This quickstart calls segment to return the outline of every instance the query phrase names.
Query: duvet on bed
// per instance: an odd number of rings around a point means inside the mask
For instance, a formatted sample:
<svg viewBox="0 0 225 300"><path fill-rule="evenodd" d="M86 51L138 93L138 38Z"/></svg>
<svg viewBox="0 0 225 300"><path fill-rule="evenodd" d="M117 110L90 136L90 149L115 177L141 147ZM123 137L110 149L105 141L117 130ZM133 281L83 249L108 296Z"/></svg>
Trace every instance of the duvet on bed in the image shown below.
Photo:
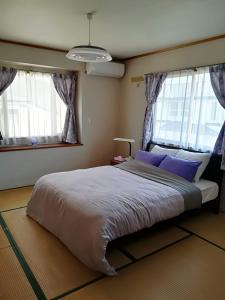
<svg viewBox="0 0 225 300"><path fill-rule="evenodd" d="M106 166L52 174L41 177L35 185L32 196L27 208L27 214L60 239L77 258L92 269L111 275L116 274L115 270L107 261L105 255L108 242L120 237L151 226L158 222L174 217L189 209L201 207L201 191L191 183L166 171L139 161L134 160L116 166Z"/></svg>

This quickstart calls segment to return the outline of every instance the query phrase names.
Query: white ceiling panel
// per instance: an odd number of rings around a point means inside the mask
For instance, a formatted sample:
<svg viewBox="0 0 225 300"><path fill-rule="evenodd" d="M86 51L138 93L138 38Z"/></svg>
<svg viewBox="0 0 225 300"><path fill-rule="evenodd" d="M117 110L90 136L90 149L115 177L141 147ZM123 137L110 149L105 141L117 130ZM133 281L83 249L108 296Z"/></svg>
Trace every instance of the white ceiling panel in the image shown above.
<svg viewBox="0 0 225 300"><path fill-rule="evenodd" d="M20 42L35 44L63 49L68 49L76 45L87 43L88 37L88 24L85 15L86 12L96 10L97 12L92 23L92 43L105 48L115 57L124 58L163 48L210 37L217 35L225 34L225 0L110 0L0 0L0 38Z"/></svg>

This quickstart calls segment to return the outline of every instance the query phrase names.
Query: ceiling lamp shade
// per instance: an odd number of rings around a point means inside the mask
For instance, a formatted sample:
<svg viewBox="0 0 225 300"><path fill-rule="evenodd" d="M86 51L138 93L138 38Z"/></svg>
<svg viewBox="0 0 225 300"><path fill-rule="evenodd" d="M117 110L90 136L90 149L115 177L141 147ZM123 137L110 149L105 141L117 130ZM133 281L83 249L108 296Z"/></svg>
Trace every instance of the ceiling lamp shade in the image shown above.
<svg viewBox="0 0 225 300"><path fill-rule="evenodd" d="M83 62L97 62L95 63L106 62L111 61L112 59L111 55L103 48L96 46L92 46L90 42L90 23L94 12L90 12L92 13L87 13L87 18L89 22L89 41L88 45L84 45L76 46L69 50L69 51L66 55L67 59Z"/></svg>
<svg viewBox="0 0 225 300"><path fill-rule="evenodd" d="M67 58L73 60L84 62L107 62L112 60L112 58L110 54L103 48L95 46L88 45L84 45L82 46L77 46L69 50L69 51L66 55Z"/></svg>

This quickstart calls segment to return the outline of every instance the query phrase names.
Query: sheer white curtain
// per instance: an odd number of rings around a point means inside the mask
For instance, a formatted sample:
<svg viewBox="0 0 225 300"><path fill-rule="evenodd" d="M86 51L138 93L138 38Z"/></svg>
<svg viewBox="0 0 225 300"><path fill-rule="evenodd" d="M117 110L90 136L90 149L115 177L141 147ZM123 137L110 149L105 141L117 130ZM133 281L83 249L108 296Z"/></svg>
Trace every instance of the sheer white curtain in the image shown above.
<svg viewBox="0 0 225 300"><path fill-rule="evenodd" d="M64 125L66 110L66 106L57 94L50 74L46 73L18 71L16 76L13 82L0 98L0 128L4 139L1 144L6 145L40 143L53 143L61 140L61 133Z"/></svg>
<svg viewBox="0 0 225 300"><path fill-rule="evenodd" d="M225 112L216 98L211 85L209 71L209 67L199 68L196 70L190 70L170 73L167 77L164 83L154 108L154 124L153 141L161 143L177 145L181 147L192 148L198 150L209 151L213 150L214 145L225 118Z"/></svg>

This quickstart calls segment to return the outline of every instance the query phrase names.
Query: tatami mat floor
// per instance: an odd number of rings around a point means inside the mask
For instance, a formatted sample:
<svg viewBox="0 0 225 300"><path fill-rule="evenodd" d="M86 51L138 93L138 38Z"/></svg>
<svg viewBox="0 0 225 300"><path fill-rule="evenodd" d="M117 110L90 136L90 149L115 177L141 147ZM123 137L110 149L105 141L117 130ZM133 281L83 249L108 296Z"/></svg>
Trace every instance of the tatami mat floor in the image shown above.
<svg viewBox="0 0 225 300"><path fill-rule="evenodd" d="M5 191L0 191L0 211L5 211L17 208L26 206L30 198L32 192L33 186L27 186L29 187L24 187L12 189L4 190Z"/></svg>
<svg viewBox="0 0 225 300"><path fill-rule="evenodd" d="M32 191L32 187L24 187L0 192L0 299L66 299L105 300L184 299L206 299L225 300L225 214L221 213L218 215L201 212L187 218L176 224L168 224L164 226L150 231L143 236L114 245L107 255L110 261L118 271L118 276L112 277L106 277L99 273L90 270L81 263L51 234L31 219L26 216L26 206Z"/></svg>

